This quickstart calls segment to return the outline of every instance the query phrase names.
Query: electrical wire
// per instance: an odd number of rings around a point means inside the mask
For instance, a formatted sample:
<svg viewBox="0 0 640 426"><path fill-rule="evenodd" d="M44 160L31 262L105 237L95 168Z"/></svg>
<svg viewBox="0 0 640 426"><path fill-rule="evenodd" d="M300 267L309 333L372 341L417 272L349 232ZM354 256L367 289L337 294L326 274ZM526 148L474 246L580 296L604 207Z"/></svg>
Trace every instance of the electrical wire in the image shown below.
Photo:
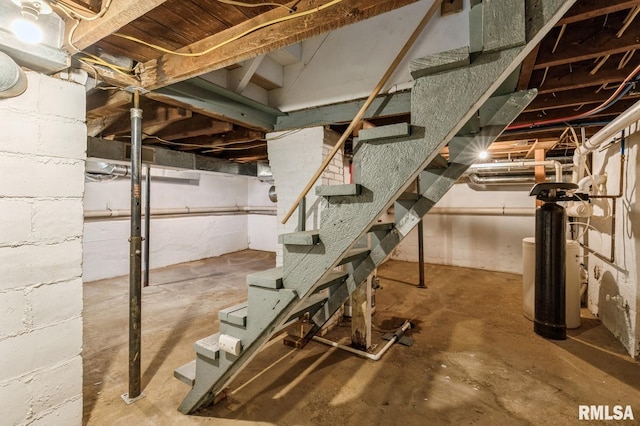
<svg viewBox="0 0 640 426"><path fill-rule="evenodd" d="M247 3L231 0L217 0L218 2L230 5L245 7L253 7L272 6L281 7L286 9L290 12L295 12L295 9L290 8L283 4L270 2L252 3Z"/></svg>
<svg viewBox="0 0 640 426"><path fill-rule="evenodd" d="M266 22L258 25L204 50L199 52L185 52L173 51L154 44L139 39L134 37L119 33L114 33L113 35L154 49L164 53L184 57L200 57L220 48L260 29L279 23L294 19L296 18L313 14L330 7L343 1L341 0L333 0L325 4L305 11L295 13Z"/></svg>
<svg viewBox="0 0 640 426"><path fill-rule="evenodd" d="M578 115L573 116L547 120L531 123L527 123L509 126L506 130L514 130L534 128L544 125L557 124L590 117L595 114L603 111L614 104L628 93L640 77L640 64L632 71L618 87L617 89L607 100L597 107Z"/></svg>

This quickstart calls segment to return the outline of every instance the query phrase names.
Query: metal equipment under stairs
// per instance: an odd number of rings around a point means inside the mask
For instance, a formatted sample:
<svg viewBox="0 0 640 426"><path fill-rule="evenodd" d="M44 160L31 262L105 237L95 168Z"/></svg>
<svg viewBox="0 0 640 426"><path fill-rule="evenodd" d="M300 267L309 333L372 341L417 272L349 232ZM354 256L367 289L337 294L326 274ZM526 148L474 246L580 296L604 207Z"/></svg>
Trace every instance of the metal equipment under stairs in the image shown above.
<svg viewBox="0 0 640 426"><path fill-rule="evenodd" d="M415 80L412 96L411 125L401 124L363 130L354 151L354 184L320 187L317 194L325 198L320 229L283 235L284 255L283 266L247 276L248 302L220 311L220 331L193 344L197 359L175 370L175 376L193 387L178 409L186 415L211 402L257 353L273 334L287 324L308 313L314 325L308 337L312 337L352 293L444 195L475 160L479 151L486 149L537 94L535 90L514 93L509 83L523 59L576 0L485 0L474 1L470 16L473 46L414 60L410 66ZM220 335L238 339L241 345L236 352L220 349ZM376 219L395 204L395 223L377 224ZM403 193L419 177L422 194L412 197L402 197ZM371 249L352 248L367 232L371 237ZM438 154L445 145L449 145L449 158L445 159ZM336 269L348 263L348 272Z"/></svg>

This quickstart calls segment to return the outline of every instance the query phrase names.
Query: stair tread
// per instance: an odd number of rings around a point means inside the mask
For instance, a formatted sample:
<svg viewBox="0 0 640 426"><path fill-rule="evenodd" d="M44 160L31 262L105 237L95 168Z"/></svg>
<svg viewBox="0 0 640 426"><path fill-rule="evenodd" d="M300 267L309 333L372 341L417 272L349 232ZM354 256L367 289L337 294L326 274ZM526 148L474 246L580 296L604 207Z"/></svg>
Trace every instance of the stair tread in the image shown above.
<svg viewBox="0 0 640 426"><path fill-rule="evenodd" d="M282 279L283 275L283 267L277 267L270 269L266 270L257 272L247 275L246 280L247 284L251 286L257 287L261 287L273 289L278 289L283 288L283 283Z"/></svg>
<svg viewBox="0 0 640 426"><path fill-rule="evenodd" d="M287 245L298 245L309 246L318 244L320 240L319 235L319 230L312 230L308 231L301 231L290 233L283 234L279 235L278 239L280 243Z"/></svg>
<svg viewBox="0 0 640 426"><path fill-rule="evenodd" d="M438 153L435 158L428 164L425 170L446 169L449 165L448 160Z"/></svg>
<svg viewBox="0 0 640 426"><path fill-rule="evenodd" d="M359 137L359 142L370 141L392 138L397 138L409 136L411 132L411 126L407 123L397 123L394 124L369 128L360 130L358 137Z"/></svg>
<svg viewBox="0 0 640 426"><path fill-rule="evenodd" d="M322 185L316 187L316 195L324 197L339 196L353 196L360 195L361 191L361 185L357 184L339 184L337 185Z"/></svg>
<svg viewBox="0 0 640 426"><path fill-rule="evenodd" d="M331 271L326 277L318 282L314 291L316 293L321 291L339 282L343 281L347 278L349 274L343 271Z"/></svg>
<svg viewBox="0 0 640 426"><path fill-rule="evenodd" d="M288 322L301 316L310 310L310 309L326 302L328 299L326 295L318 294L313 294L307 298L299 308L295 309L294 313L290 315Z"/></svg>
<svg viewBox="0 0 640 426"><path fill-rule="evenodd" d="M242 326L246 326L247 312L248 302L243 302L243 303L221 310L218 315L220 320L231 324Z"/></svg>
<svg viewBox="0 0 640 426"><path fill-rule="evenodd" d="M357 248L351 249L346 252L343 257L339 263L339 265L343 265L365 257L370 253L370 249L366 248Z"/></svg>
<svg viewBox="0 0 640 426"><path fill-rule="evenodd" d="M397 199L397 200L408 201L406 200L413 201L417 201L419 198L419 194L415 193L407 192L403 192Z"/></svg>
<svg viewBox="0 0 640 426"><path fill-rule="evenodd" d="M382 223L377 223L373 225L370 227L368 232L373 232L390 231L395 226L393 222L380 222Z"/></svg>
<svg viewBox="0 0 640 426"><path fill-rule="evenodd" d="M196 372L196 361L195 359L191 361L174 370L174 377L186 384L193 386L195 382Z"/></svg>
<svg viewBox="0 0 640 426"><path fill-rule="evenodd" d="M220 333L215 333L215 334L196 341L194 345L194 349L196 353L204 356L211 359L217 359L219 356L219 351L220 351L218 342Z"/></svg>

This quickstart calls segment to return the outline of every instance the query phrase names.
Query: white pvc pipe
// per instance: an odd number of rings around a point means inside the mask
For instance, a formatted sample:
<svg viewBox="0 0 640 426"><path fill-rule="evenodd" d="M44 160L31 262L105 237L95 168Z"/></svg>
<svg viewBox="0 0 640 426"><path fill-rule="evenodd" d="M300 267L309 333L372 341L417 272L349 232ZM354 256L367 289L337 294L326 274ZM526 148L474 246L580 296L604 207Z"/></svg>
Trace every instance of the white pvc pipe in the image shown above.
<svg viewBox="0 0 640 426"><path fill-rule="evenodd" d="M353 348L349 346L339 344L330 340L328 340L318 336L314 336L313 339L314 340L324 344L344 350L374 361L378 361L384 354L397 340L397 336L395 334L377 354L373 354ZM411 323L407 320L401 328L402 331L405 331L411 328Z"/></svg>
<svg viewBox="0 0 640 426"><path fill-rule="evenodd" d="M589 139L583 142L581 146L574 151L573 162L574 169L572 179L575 184L581 179L580 172L584 158L587 154L596 149L605 142L613 138L619 132L630 126L635 122L640 121L640 100L599 131Z"/></svg>
<svg viewBox="0 0 640 426"><path fill-rule="evenodd" d="M164 215L178 215L219 213L218 214L230 213L228 214L239 213L276 214L276 207L244 207L233 206L229 207L191 207L177 208L151 209L151 215L163 216ZM117 217L129 217L131 213L130 210L122 209L108 209L104 210L84 211L84 219L110 218Z"/></svg>
<svg viewBox="0 0 640 426"><path fill-rule="evenodd" d="M607 182L607 177L604 175L594 175L593 177L589 176L582 178L578 183L578 192L587 193L589 186L593 185L594 186L598 186Z"/></svg>
<svg viewBox="0 0 640 426"><path fill-rule="evenodd" d="M546 160L544 161L516 161L504 162L488 163L474 164L469 167L472 169L483 169L506 168L530 168L540 166L553 166L555 169L555 178L556 182L562 182L562 165L559 161L551 160Z"/></svg>

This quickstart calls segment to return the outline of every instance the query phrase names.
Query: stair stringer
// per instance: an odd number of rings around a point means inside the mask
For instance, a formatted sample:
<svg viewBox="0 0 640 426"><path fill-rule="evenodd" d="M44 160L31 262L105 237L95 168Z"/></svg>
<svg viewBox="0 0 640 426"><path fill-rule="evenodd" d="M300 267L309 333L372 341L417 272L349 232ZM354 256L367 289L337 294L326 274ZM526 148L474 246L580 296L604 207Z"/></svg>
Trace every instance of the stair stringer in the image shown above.
<svg viewBox="0 0 640 426"><path fill-rule="evenodd" d="M503 96L504 102L485 126L476 135L463 137L457 136L449 143L450 151L450 163L448 167L432 171L426 170L420 173L421 188L424 189L417 200L410 202L405 202L407 206L406 211L401 214L396 208L396 226L388 232L372 247L369 256L360 263L342 286L332 294L322 309L315 314L312 319L316 326L314 330L321 328L347 299L358 285L366 280L369 275L389 257L391 253L428 212L448 191L477 158L477 153L487 148L536 96L536 89Z"/></svg>

